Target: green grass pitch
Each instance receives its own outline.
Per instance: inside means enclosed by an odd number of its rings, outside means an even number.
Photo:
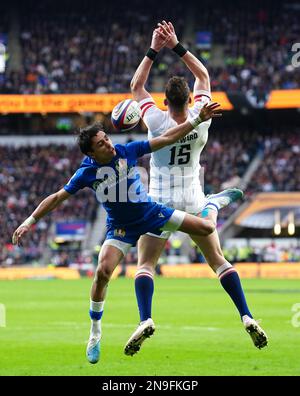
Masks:
[[[46,280],[0,281],[0,302],[6,306],[6,327],[0,327],[0,375],[89,375],[96,376],[119,375],[177,375],[213,375],[273,375],[300,375],[300,327],[292,326],[292,306],[300,301],[300,283],[295,280],[244,280],[243,284],[250,308],[256,318],[263,319],[262,324],[269,337],[269,346],[261,350],[255,349],[249,336],[243,328],[233,303],[216,280],[200,279],[156,279],[153,309],[153,318],[157,327],[155,335],[145,342],[140,352],[131,358],[123,355],[123,347],[138,322],[133,280],[120,278],[110,282],[103,318],[103,333],[100,363],[91,366],[85,359],[85,348],[90,326],[88,311],[91,279],[72,281]]]

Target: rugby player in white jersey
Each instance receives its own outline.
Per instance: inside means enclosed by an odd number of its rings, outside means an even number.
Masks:
[[[210,81],[207,69],[192,53],[188,51],[179,43],[172,23],[164,21],[153,31],[151,46],[136,71],[131,82],[131,88],[134,99],[139,102],[143,120],[147,126],[149,139],[159,136],[166,130],[178,124],[182,123],[198,114],[203,105],[211,101]],[[197,127],[184,138],[173,145],[162,149],[151,154],[150,169],[150,181],[149,194],[156,201],[181,210],[204,217],[206,213],[202,211],[206,201],[200,182],[200,155],[208,139],[208,130],[212,120],[208,120]],[[155,267],[169,237],[171,233],[163,232],[159,235],[149,234],[140,237],[138,245],[138,266],[135,278],[135,288],[140,316],[140,324],[126,343],[124,351],[126,355],[132,355],[138,352],[144,340],[152,335],[155,330],[155,326],[151,316],[152,299],[154,288],[153,278]],[[239,312],[243,324],[246,330],[250,335],[255,346],[260,349],[267,345],[268,340],[266,334],[254,319],[248,308],[237,271],[233,267],[225,258],[222,252],[217,231],[205,237],[190,235],[194,242],[199,246],[209,265],[219,278],[222,285],[231,298]],[[163,46],[171,49],[178,55],[193,74],[195,78],[193,93],[194,105],[189,107],[191,102],[188,84],[183,78],[173,77],[168,81],[165,89],[167,111],[160,110],[156,105],[152,97],[145,87],[153,62],[157,54]]]

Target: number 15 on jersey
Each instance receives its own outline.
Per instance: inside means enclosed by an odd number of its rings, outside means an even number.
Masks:
[[[175,146],[170,150],[171,154],[169,165],[184,165],[189,163],[191,155],[191,145],[189,144],[185,144],[180,146]]]

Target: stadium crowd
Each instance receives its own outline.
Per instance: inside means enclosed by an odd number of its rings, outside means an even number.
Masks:
[[[62,146],[52,144],[48,146],[28,146],[17,148],[0,146],[1,167],[0,172],[0,200],[1,218],[0,243],[3,248],[0,254],[0,262],[8,265],[27,262],[37,261],[41,258],[48,240],[51,224],[62,218],[66,220],[84,219],[92,222],[96,216],[97,204],[95,198],[87,189],[78,193],[50,215],[38,222],[36,226],[36,232],[32,233],[24,242],[23,246],[13,247],[11,243],[11,237],[14,230],[33,210],[42,199],[61,188],[71,176],[82,158],[80,151],[72,147]],[[251,131],[242,134],[237,130],[232,130],[227,133],[215,131],[211,133],[206,147],[201,155],[201,162],[204,173],[204,190],[206,194],[217,192],[225,188],[238,186],[251,161],[259,151],[263,157],[259,172],[255,172],[247,189],[247,198],[257,191],[295,191],[300,189],[299,157],[300,135],[298,128],[284,132],[274,130],[272,134],[263,135],[257,132]],[[238,205],[219,212],[219,226],[231,215]],[[149,170],[149,156],[145,156],[138,164]],[[64,263],[64,255],[58,255],[57,263]],[[71,254],[76,258],[80,257],[80,251]]]
[[[7,67],[5,73],[0,73],[0,93],[34,94],[55,93],[87,93],[128,92],[130,81],[138,65],[150,44],[151,32],[159,20],[166,19],[173,21],[178,35],[182,42],[205,63],[209,71],[212,90],[261,94],[265,95],[272,89],[291,89],[300,87],[300,69],[291,66],[292,44],[300,40],[300,7],[295,2],[254,0],[247,3],[237,0],[229,2],[202,0],[200,13],[198,4],[190,0],[183,2],[153,0],[149,2],[130,0],[122,2],[108,1],[99,2],[91,0],[84,5],[78,1],[60,0],[59,5],[53,0],[39,2],[28,0],[14,9],[14,13],[4,12],[6,6],[0,4],[0,42],[14,36],[20,47],[15,45],[14,50],[19,51],[20,61],[18,69]],[[23,246],[15,247],[11,246],[11,235],[14,230],[44,197],[62,187],[72,174],[81,157],[79,151],[65,146],[51,145],[47,147],[40,146],[15,148],[0,146],[0,205],[2,226],[0,232],[0,262],[6,265],[40,261],[47,243],[50,229],[57,219],[63,218],[67,220],[82,218],[93,221],[98,206],[93,195],[84,190],[36,225],[36,231],[25,240]],[[254,174],[247,188],[246,198],[258,191],[300,191],[300,130],[294,127],[290,130],[275,130],[269,134],[251,130],[233,129],[210,133],[208,143],[201,156],[205,193],[209,194],[238,185],[255,155],[260,152],[263,157],[259,171]],[[192,88],[194,78],[180,59],[169,50],[163,50],[158,56],[150,75],[147,88],[151,91],[163,90],[162,82],[174,75],[186,76]],[[19,124],[27,125],[34,124],[38,130],[40,125],[37,120],[26,122],[27,115],[19,118],[11,116],[0,118],[0,133],[9,132]],[[80,252],[73,251],[68,256],[63,252],[58,252],[55,259],[56,265],[67,265],[74,260],[85,262]],[[196,34],[199,30],[211,33],[211,48],[205,48],[196,42]],[[237,207],[238,203],[220,212],[219,223],[223,223]],[[15,55],[8,42],[8,67]],[[141,160],[140,164],[149,171],[149,156]],[[99,114],[108,126],[110,118]],[[54,129],[49,124],[49,133]]]
[[[228,261],[232,262],[300,262],[300,246],[295,246],[293,245],[284,247],[276,244],[277,243],[273,242],[263,245],[265,246],[248,246],[227,248],[223,248],[224,255]]]
[[[250,193],[257,190],[259,186],[260,191],[266,192],[273,191],[300,191],[300,128],[296,128],[296,130],[292,132],[282,131],[264,139],[264,159],[260,167],[260,171],[256,173],[252,179],[250,184],[247,189],[249,194]]]
[[[225,257],[229,262],[234,263],[291,263],[300,262],[300,245],[292,244],[283,247],[275,242],[266,243],[263,245],[259,245],[253,242],[243,246],[227,247],[222,248]],[[168,264],[182,263],[182,259],[193,264],[201,264],[206,263],[205,258],[197,245],[191,240],[188,252],[188,256],[186,256],[186,250],[180,238],[181,237],[168,239],[165,249],[158,262],[157,274],[160,274],[160,266]],[[138,253],[136,248],[132,248],[125,258],[122,264],[122,268],[125,276],[127,265],[136,265],[138,258]],[[85,260],[80,262],[81,264],[90,262],[90,257],[85,255]]]
[[[33,1],[29,1],[24,8],[20,17],[21,32],[19,37],[23,55],[23,61],[21,71],[9,73],[1,90],[18,93],[83,93],[128,92],[131,78],[151,39],[150,33],[155,23],[162,18],[166,9],[170,18],[176,18],[178,33],[182,33],[182,18],[177,16],[183,14],[180,2],[164,5],[157,0],[141,3],[134,0],[128,2],[119,2],[117,6],[114,2],[104,2],[100,5],[97,1],[92,1],[86,4],[83,11],[82,4],[65,1],[60,4],[67,6],[58,8],[52,1],[47,0],[39,4]]]
[[[50,145],[46,147],[38,146],[32,147],[28,146],[17,148],[0,146],[1,167],[0,172],[0,208],[1,216],[0,243],[1,247],[0,256],[0,262],[6,265],[37,261],[42,257],[48,242],[48,238],[51,225],[56,221],[63,218],[65,221],[82,219],[93,222],[97,208],[97,204],[93,195],[86,190],[77,193],[75,198],[71,198],[50,214],[39,221],[35,226],[35,231],[26,237],[23,244],[17,247],[13,246],[11,240],[13,231],[25,220],[34,209],[46,196],[55,192],[64,186],[74,172],[76,166],[80,161],[82,156],[80,152],[72,147]]]
[[[210,3],[209,0],[205,0],[203,7],[207,12],[201,12],[197,18],[199,26],[212,29],[214,42],[224,46],[224,66],[210,69],[212,90],[239,91],[245,92],[250,91],[267,92],[273,89],[287,89],[300,88],[300,70],[291,66],[291,59],[294,54],[291,50],[293,44],[299,41],[300,25],[299,27],[300,7],[294,2],[260,1],[242,2],[242,6],[238,6],[239,2],[234,1],[226,3],[226,8],[222,2]]]
[[[136,68],[150,44],[151,33],[157,22],[163,18],[174,22],[178,36],[184,44],[201,58],[209,70],[213,90],[252,92],[268,92],[272,89],[291,89],[300,87],[300,68],[295,68],[291,65],[292,45],[299,40],[300,26],[298,22],[300,17],[300,10],[295,3],[267,1],[263,3],[257,0],[247,3],[239,1],[229,2],[226,6],[219,0],[212,2],[205,0],[201,2],[201,13],[197,3],[191,1],[183,2],[161,2],[157,0],[142,3],[135,0],[124,2],[105,2],[101,6],[95,1],[88,2],[83,9],[81,3],[62,0],[58,8],[53,1],[48,0],[38,3],[32,0],[20,5],[19,12],[20,33],[19,37],[22,59],[20,70],[9,70],[0,80],[0,93],[89,93],[128,92],[130,81]],[[164,50],[158,57],[150,76],[148,89],[151,90],[159,88],[154,83],[155,77],[160,76],[165,80],[172,75],[183,75],[193,84],[193,79],[191,74],[172,52]],[[196,38],[197,31],[211,32],[212,48],[199,48]],[[221,48],[220,58],[216,64],[213,53],[215,47]]]

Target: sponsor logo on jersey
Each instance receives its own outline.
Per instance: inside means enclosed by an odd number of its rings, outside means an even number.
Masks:
[[[127,232],[123,229],[115,229],[114,232],[114,236],[119,237],[125,237],[126,233]]]
[[[92,184],[93,191],[94,189],[96,191],[98,187],[103,181],[102,179],[101,181],[97,181]]]

